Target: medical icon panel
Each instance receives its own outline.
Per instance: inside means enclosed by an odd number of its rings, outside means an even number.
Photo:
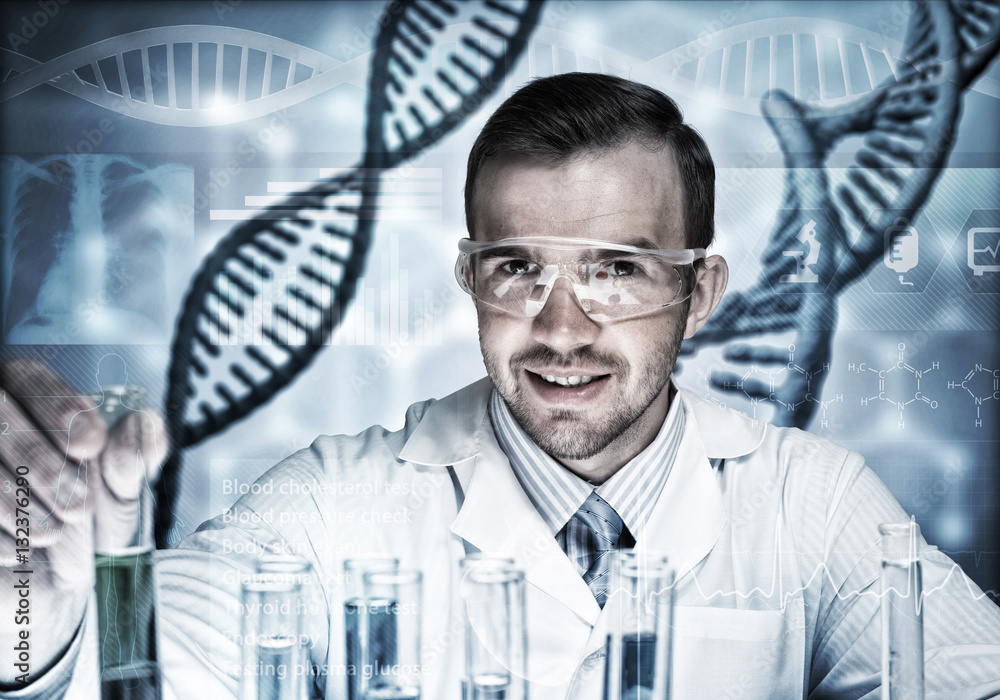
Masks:
[[[767,230],[777,232],[769,238],[761,236],[754,247],[762,266],[759,277],[774,291],[784,294],[824,294],[840,263],[837,241],[840,227],[833,224],[824,210],[803,209],[795,210],[782,209],[776,211],[768,223]]]
[[[977,209],[972,212],[953,240],[953,258],[961,273],[972,292],[978,294],[993,294],[1000,293],[1000,209]]]
[[[875,210],[868,219],[868,230],[863,233],[880,239],[883,251],[880,262],[874,265],[865,277],[873,292],[880,294],[918,294],[924,291],[942,261],[946,252],[947,241],[943,240],[932,217],[923,211],[889,210]],[[887,227],[880,224],[887,220],[892,221]]]

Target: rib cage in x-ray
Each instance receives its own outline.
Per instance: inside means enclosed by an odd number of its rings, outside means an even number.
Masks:
[[[173,316],[168,271],[172,237],[176,235],[177,191],[186,169],[176,165],[149,168],[124,156],[94,155],[90,156],[52,156],[31,163],[15,157],[4,162],[3,210],[3,286],[2,333],[5,343],[86,343],[118,337],[134,342],[164,342],[168,337]]]

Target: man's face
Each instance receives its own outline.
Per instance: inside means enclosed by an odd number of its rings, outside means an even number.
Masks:
[[[481,349],[489,375],[521,426],[540,447],[582,477],[601,482],[654,439],[670,404],[668,382],[686,326],[688,303],[679,304],[642,317],[600,324],[585,315],[567,279],[558,279],[543,309],[533,318],[520,317],[477,303]],[[477,241],[529,236],[553,236],[591,239],[659,249],[686,249],[683,194],[670,148],[653,153],[635,143],[617,150],[583,155],[552,165],[530,157],[499,158],[485,166],[475,192],[473,229]]]

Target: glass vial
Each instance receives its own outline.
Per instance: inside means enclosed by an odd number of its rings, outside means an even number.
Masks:
[[[370,571],[363,575],[365,604],[364,623],[367,632],[362,642],[362,665],[361,684],[363,700],[420,700],[422,683],[421,650],[422,581],[421,572],[414,570]]]
[[[614,552],[610,575],[609,597],[604,610],[611,614],[613,620],[607,642],[604,700],[635,700],[639,698],[654,698],[662,700],[670,697],[671,667],[671,640],[674,572],[663,554],[624,549]]]
[[[924,655],[922,609],[922,575],[920,557],[920,529],[918,524],[912,521],[897,523],[886,523],[879,526],[883,555],[881,579],[882,669],[882,700],[924,700]]]
[[[265,555],[258,560],[256,573],[244,581],[242,588],[243,622],[243,666],[241,680],[240,700],[300,700],[307,697],[307,680],[310,676],[306,651],[302,643],[301,617],[307,609],[304,603],[303,586],[308,580],[310,564],[298,557],[287,555]]]
[[[485,567],[514,568],[514,559],[507,557],[498,557],[479,552],[469,554],[460,561],[459,588],[464,600],[464,592],[468,584],[468,571],[474,567]],[[477,654],[486,653],[477,635],[470,633],[468,614],[465,615],[466,620],[464,634],[465,662],[461,681],[462,689],[462,700],[470,700],[472,697],[469,680],[469,661]]]
[[[362,650],[368,635],[365,615],[364,588],[363,577],[365,573],[379,571],[399,571],[399,558],[389,555],[370,555],[370,556],[348,559],[344,563],[344,575],[345,598],[344,606],[345,622],[345,671],[348,700],[361,700],[361,682],[363,674]],[[375,639],[382,640],[389,638],[385,630],[377,628],[373,630]],[[376,649],[371,654],[377,658],[385,658],[385,651]],[[373,621],[377,624],[384,624],[387,618],[384,616]]]
[[[155,547],[153,532],[154,509],[153,492],[147,478],[143,455],[136,453],[135,474],[138,498],[130,533],[123,536],[117,527],[112,531],[95,530],[95,573],[99,638],[101,700],[158,700],[161,695],[157,648],[153,551]],[[112,385],[90,396],[109,428],[127,414],[142,410],[145,402],[145,390],[131,385]],[[134,420],[126,428],[138,431],[134,438],[136,445],[143,445],[142,420]]]
[[[464,560],[461,593],[466,608],[466,666],[463,696],[468,700],[527,700],[528,694],[526,675],[527,651],[525,589],[524,573],[513,568],[510,559],[477,558],[473,560]]]

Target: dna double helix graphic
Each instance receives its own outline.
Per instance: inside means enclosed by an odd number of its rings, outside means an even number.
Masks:
[[[158,541],[170,530],[179,483],[179,451],[219,431],[258,408],[285,387],[314,358],[337,325],[343,309],[351,302],[371,239],[375,218],[371,215],[378,196],[378,175],[425,150],[464,121],[501,83],[524,48],[541,9],[541,2],[506,1],[466,2],[418,0],[389,15],[375,38],[368,90],[364,152],[356,168],[293,195],[233,229],[204,260],[188,292],[173,343],[166,404],[171,421],[172,452],[159,482]],[[272,315],[259,317],[246,314],[262,291],[261,280],[273,279],[277,266],[290,270],[283,294],[272,297]],[[213,333],[230,334],[229,318],[252,324],[249,333],[267,338],[271,344],[224,346],[212,342]],[[449,50],[446,64],[436,65],[429,58],[446,28],[457,23],[463,28],[460,41]],[[481,60],[472,63],[458,53],[458,46],[475,51]],[[356,202],[346,204],[337,196],[343,192],[356,193]],[[339,214],[335,221],[323,215],[331,210]]]
[[[343,82],[345,72],[361,73],[365,67],[350,66],[309,48],[276,37],[232,27],[185,25],[153,28],[116,36],[67,53],[45,63],[5,49],[0,50],[4,79],[0,86],[0,101],[7,100],[45,83],[92,103],[149,122],[178,126],[204,126],[228,124],[269,114],[327,90],[331,79]]]
[[[762,105],[783,100],[778,90],[782,88],[795,99],[830,107],[854,104],[860,95],[872,92],[903,77],[907,49],[905,43],[860,27],[824,19],[801,17],[779,17],[752,21],[729,28],[676,48],[644,64],[641,70],[661,74],[671,93],[693,97],[733,111],[756,114]],[[975,89],[1000,98],[1000,83],[987,77]],[[783,73],[790,73],[787,85],[783,85]]]
[[[784,153],[786,169],[785,197],[777,226],[770,235],[756,283],[746,291],[728,294],[711,320],[683,350],[688,356],[706,345],[731,342],[744,337],[789,330],[798,331],[794,344],[806,373],[792,372],[774,393],[783,404],[801,403],[801,410],[776,415],[773,422],[805,428],[819,404],[799,401],[810,389],[818,394],[826,375],[817,371],[830,359],[839,295],[880,261],[884,250],[883,232],[901,215],[912,222],[930,195],[953,146],[959,119],[961,95],[1000,51],[1000,3],[992,2],[918,4],[907,29],[905,63],[900,67],[898,77],[882,87],[841,105],[813,105],[780,91],[761,101],[761,108]],[[799,236],[820,216],[825,224],[816,232],[827,253],[809,267],[818,282],[807,290],[804,285],[782,285],[782,278],[797,274],[794,259],[785,253],[802,246]],[[823,166],[836,144],[853,133],[865,136],[845,181],[833,191]],[[727,358],[738,363],[769,363],[787,357],[785,351],[736,342],[726,348]],[[735,375],[721,373],[711,378],[713,386],[722,391],[733,391]],[[750,397],[767,398],[771,387],[754,384],[739,389]]]
[[[234,27],[176,25],[131,32],[91,44],[44,63],[0,46],[0,103],[46,84],[105,108],[151,123],[192,127],[231,124],[278,112],[345,83],[366,89],[370,53],[344,61],[278,37]],[[792,72],[788,89],[793,98],[827,106],[845,104],[882,86],[883,79],[898,80],[905,44],[864,28],[822,18],[784,17],[750,21],[679,46],[646,61],[548,25],[535,28],[525,53],[528,76],[587,70],[653,80],[674,96],[689,97],[733,111],[758,114],[762,92],[766,101],[776,101],[784,68]],[[451,46],[462,44],[471,27],[450,20],[438,29],[434,45],[424,47],[430,57],[416,68],[430,74],[450,62]],[[986,76],[971,88],[1000,98],[1000,83]]]

